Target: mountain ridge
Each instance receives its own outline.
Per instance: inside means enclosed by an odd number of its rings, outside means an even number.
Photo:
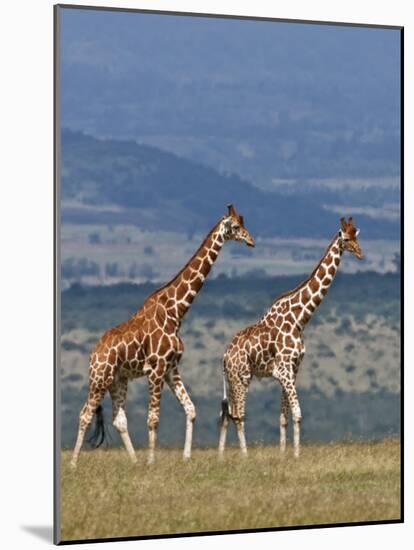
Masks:
[[[325,237],[332,234],[339,226],[339,215],[324,208],[320,201],[320,193],[314,202],[311,196],[287,196],[277,191],[265,191],[256,187],[236,174],[223,174],[211,167],[200,164],[154,147],[129,140],[99,139],[83,133],[62,129],[62,162],[61,179],[62,223],[130,223],[149,230],[159,229],[183,231],[191,234],[208,230],[217,219],[225,213],[227,204],[231,202],[245,216],[247,227],[257,235],[293,237],[300,236]],[[365,215],[358,215],[357,222],[363,229],[366,238],[399,238],[399,222],[391,220],[382,220],[378,225],[373,218]],[[95,207],[104,205],[117,206],[119,211],[100,211]],[[73,206],[77,201],[82,207]]]

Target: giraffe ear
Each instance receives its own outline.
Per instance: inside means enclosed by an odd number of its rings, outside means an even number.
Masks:
[[[244,219],[242,215],[239,215],[239,220],[242,227],[244,227]]]
[[[343,217],[340,219],[342,230],[346,232],[346,221],[344,217]]]
[[[356,237],[359,235],[360,231],[359,227],[356,231],[355,236]]]

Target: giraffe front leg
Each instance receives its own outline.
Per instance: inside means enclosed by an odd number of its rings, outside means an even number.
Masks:
[[[134,464],[138,461],[128,432],[126,410],[126,403],[128,379],[123,377],[117,378],[109,389],[112,401],[113,419],[113,424],[119,433],[120,435],[126,450],[131,460]]]
[[[292,413],[293,425],[293,435],[294,457],[298,459],[300,452],[300,429],[302,417],[299,401],[295,385],[295,377],[293,373],[288,375],[286,379],[282,382],[284,391],[286,392],[290,408]]]
[[[295,384],[298,367],[298,363],[293,362],[289,357],[284,360],[279,360],[273,372],[273,377],[282,385],[282,400],[280,420],[280,449],[283,453],[286,448],[286,433],[288,421],[288,408],[292,411],[293,427],[293,432],[294,454],[295,458],[299,457],[300,449],[300,427],[302,418],[300,406]]]
[[[294,458],[298,458],[300,454],[300,428],[302,419],[300,407],[298,403],[294,409],[292,409],[294,434],[294,440],[293,438],[294,446]]]
[[[183,454],[184,460],[188,460],[191,456],[192,443],[193,427],[194,421],[196,417],[196,413],[194,405],[190,398],[179,373],[177,366],[173,366],[167,376],[167,383],[182,406],[186,415],[186,427],[185,442]]]
[[[159,423],[161,394],[164,382],[164,369],[159,365],[157,369],[153,370],[148,376],[149,390],[150,395],[149,398],[149,406],[147,423],[148,429],[148,456],[147,463],[151,465],[154,461],[154,456],[157,434],[157,430]]]

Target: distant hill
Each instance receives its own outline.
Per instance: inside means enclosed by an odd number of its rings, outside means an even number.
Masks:
[[[163,229],[192,233],[207,231],[217,219],[225,213],[227,203],[232,202],[245,217],[247,227],[256,235],[291,237],[329,237],[339,226],[339,215],[322,208],[320,192],[315,200],[308,194],[302,197],[299,193],[289,196],[281,193],[263,191],[234,174],[222,174],[211,168],[179,157],[156,148],[131,141],[105,140],[68,130],[62,130],[62,162],[61,179],[62,223],[134,224],[144,229]],[[362,229],[365,238],[388,238],[397,239],[399,235],[399,225],[396,220],[376,222],[374,218],[359,214],[356,221]]]

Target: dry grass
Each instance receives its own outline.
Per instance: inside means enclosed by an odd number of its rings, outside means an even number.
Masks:
[[[158,449],[154,466],[146,467],[144,451],[138,451],[138,466],[130,465],[125,451],[116,449],[85,452],[81,455],[77,471],[73,472],[69,468],[70,452],[62,451],[62,540],[241,529],[396,519],[400,519],[400,445],[398,439],[388,439],[374,443],[345,443],[304,446],[299,460],[294,460],[289,449],[285,458],[280,457],[277,447],[251,447],[248,459],[242,459],[237,449],[229,448],[223,463],[218,463],[216,449],[195,450],[190,463],[183,463],[180,450]]]

